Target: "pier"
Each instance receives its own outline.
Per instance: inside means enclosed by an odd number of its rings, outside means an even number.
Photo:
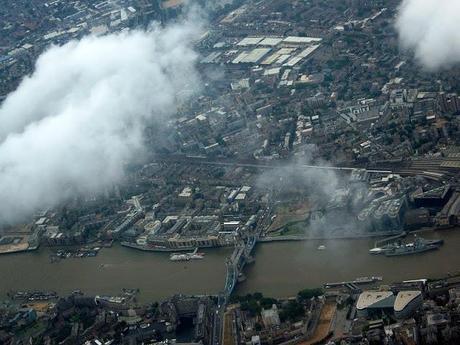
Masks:
[[[371,284],[382,280],[382,277],[361,277],[363,278],[358,278],[352,281],[348,281],[338,282],[328,283],[324,284],[324,287],[327,288],[339,287],[344,286],[349,288],[353,290],[354,289],[359,289],[357,285],[364,284]]]

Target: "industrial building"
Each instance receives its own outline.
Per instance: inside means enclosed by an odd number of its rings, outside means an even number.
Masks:
[[[263,76],[278,76],[284,71],[290,71],[290,69],[299,65],[313,55],[321,46],[322,38],[314,37],[286,36],[288,37],[272,36],[248,36],[243,38],[238,42],[219,42],[213,46],[213,51],[209,52],[201,61],[202,64],[227,64],[232,65],[237,68],[246,66],[261,65],[258,69]],[[282,85],[286,85],[287,74]]]

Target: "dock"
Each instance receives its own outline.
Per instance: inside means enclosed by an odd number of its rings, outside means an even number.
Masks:
[[[357,288],[357,285],[367,284],[371,284],[382,280],[382,277],[376,277],[372,276],[374,277],[368,277],[358,278],[352,281],[335,282],[323,284],[325,288],[330,288],[343,286],[348,287]]]

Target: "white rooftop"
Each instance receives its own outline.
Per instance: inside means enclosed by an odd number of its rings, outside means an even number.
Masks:
[[[249,52],[243,52],[235,58],[232,62],[233,63],[256,63],[260,60],[268,53],[271,51],[271,48],[256,48]]]
[[[375,304],[393,296],[393,293],[390,291],[365,291],[360,294],[360,295],[357,302],[356,307],[358,310],[362,310],[367,308]]]
[[[280,67],[276,67],[276,68],[267,69],[265,70],[263,75],[267,76],[268,75],[277,75],[279,74],[281,69]]]
[[[235,200],[240,201],[245,199],[246,198],[246,194],[244,193],[239,193],[235,198]]]
[[[420,291],[400,291],[397,296],[394,305],[394,309],[396,312],[401,311],[411,302],[415,299],[422,295]]]
[[[303,59],[313,53],[316,49],[320,47],[320,45],[313,45],[309,47],[308,47],[300,52],[299,54],[292,58],[286,63],[283,66],[293,67],[295,65]]]
[[[265,38],[263,37],[246,37],[237,44],[239,46],[245,46],[256,45]]]
[[[268,46],[275,46],[280,43],[283,39],[282,38],[272,37],[267,37],[258,43],[259,45]]]
[[[283,42],[288,43],[305,44],[314,42],[318,42],[322,41],[322,38],[307,37],[293,36],[287,36],[283,41]]]

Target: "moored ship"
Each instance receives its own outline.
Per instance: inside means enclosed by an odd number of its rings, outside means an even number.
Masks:
[[[170,255],[170,260],[173,261],[184,261],[195,260],[199,260],[204,258],[204,253],[200,253],[198,252],[198,248],[196,248],[193,252],[189,253],[174,253]]]
[[[414,242],[408,243],[391,243],[385,246],[381,247],[372,248],[369,253],[374,255],[383,254],[388,257],[393,256],[400,256],[416,254],[423,253],[429,251],[435,250],[442,246],[444,241],[441,239],[433,239],[435,240],[425,239],[420,237],[416,237]]]

